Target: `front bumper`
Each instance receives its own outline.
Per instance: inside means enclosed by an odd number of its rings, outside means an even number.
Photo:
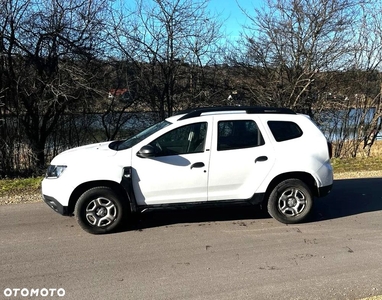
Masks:
[[[54,198],[43,194],[42,197],[45,203],[55,211],[60,214],[62,215],[69,216],[69,211],[67,206],[63,206]]]
[[[331,192],[332,188],[333,184],[325,186],[319,188],[318,191],[318,197],[323,197],[327,195]]]

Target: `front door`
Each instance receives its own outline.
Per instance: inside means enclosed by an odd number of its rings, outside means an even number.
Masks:
[[[195,202],[207,200],[207,186],[209,158],[209,153],[204,150],[210,140],[211,135],[208,131],[208,121],[184,125],[172,130],[148,143],[155,148],[157,154],[151,158],[141,158],[133,154],[132,162],[133,170],[133,185],[138,205],[150,205],[170,203]]]

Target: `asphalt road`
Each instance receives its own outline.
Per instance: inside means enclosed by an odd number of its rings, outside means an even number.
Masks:
[[[109,235],[95,236],[82,231],[74,219],[58,215],[43,203],[0,206],[0,299],[37,299],[36,292],[50,295],[42,298],[79,299],[208,299],[224,300],[241,299],[355,299],[382,294],[382,178],[336,181],[332,192],[327,198],[317,199],[310,223],[295,225],[284,225],[264,215],[253,207],[214,208],[201,210],[154,212],[143,215],[136,228]]]

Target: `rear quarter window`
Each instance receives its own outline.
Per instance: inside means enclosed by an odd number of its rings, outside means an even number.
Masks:
[[[301,129],[296,123],[289,121],[268,121],[268,125],[276,141],[279,142],[285,141],[297,138],[302,136],[303,133]]]

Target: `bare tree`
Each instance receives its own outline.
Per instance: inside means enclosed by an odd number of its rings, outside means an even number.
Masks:
[[[353,30],[356,41],[353,53],[354,56],[351,67],[353,69],[362,71],[363,76],[359,76],[355,81],[357,88],[355,95],[362,95],[365,100],[363,106],[357,108],[364,114],[367,121],[358,125],[358,131],[357,140],[363,143],[363,148],[366,155],[369,156],[372,147],[381,129],[382,107],[382,76],[381,72],[382,60],[382,50],[380,46],[382,42],[382,27],[381,29],[382,19],[381,15],[382,9],[382,4],[378,2],[362,6],[362,17],[360,25]]]
[[[172,114],[174,110],[187,107],[197,98],[203,88],[203,67],[208,64],[214,52],[220,36],[220,24],[207,12],[207,0],[153,0],[147,1],[137,0],[127,20],[123,14],[113,22],[115,26],[114,37],[124,58],[131,63],[135,75],[131,78],[131,86],[135,87],[136,95],[141,101],[147,103],[149,110],[158,111],[161,119]]]
[[[319,90],[315,85],[316,76],[322,72],[341,69],[349,50],[348,47],[351,37],[350,33],[351,25],[357,13],[359,0],[267,0],[266,5],[261,9],[256,9],[253,15],[246,12],[252,23],[244,32],[243,37],[246,42],[246,50],[241,60],[236,62],[252,71],[252,75],[256,80],[257,84],[252,89],[253,97],[258,103],[288,107],[312,114],[312,107],[319,97]]]
[[[63,114],[74,108],[84,107],[87,101],[92,101],[98,92],[97,85],[97,75],[100,69],[92,64],[101,50],[105,16],[108,6],[108,0],[73,0],[25,1],[3,0],[0,17],[2,26],[0,40],[3,72],[2,83],[6,100],[4,109],[7,115],[18,121],[17,126],[26,139],[19,141],[29,146],[37,167],[42,169],[45,165],[45,149],[48,137],[52,134],[62,120]]]
[[[330,137],[335,143],[335,156],[355,156],[360,153],[369,156],[371,148],[381,128],[381,120],[382,110],[381,105],[382,79],[380,70],[382,59],[382,52],[380,45],[382,41],[381,22],[381,4],[375,3],[360,4],[358,18],[353,20],[351,35],[352,39],[348,46],[347,63],[343,69],[333,72],[334,76],[327,76],[326,95],[330,93],[332,97],[321,102],[321,112],[320,117],[331,116],[325,120],[318,120],[327,128],[327,132],[333,133]]]

